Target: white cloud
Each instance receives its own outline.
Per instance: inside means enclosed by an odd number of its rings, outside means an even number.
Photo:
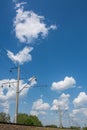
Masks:
[[[38,116],[38,112],[33,110],[29,113],[32,115],[34,115]]]
[[[9,80],[10,79],[3,79],[5,80],[0,80],[0,86],[3,86],[1,87],[0,88],[0,107],[1,105],[0,109],[1,108],[6,112],[10,111],[9,110],[9,105],[13,102],[15,101],[16,94],[17,80],[13,79]],[[22,98],[26,95],[29,90],[31,86],[31,85],[35,85],[30,83],[30,84],[25,83],[23,80],[20,80],[19,85],[19,90],[20,94],[19,92],[19,97]],[[27,88],[23,87],[26,86],[27,86]],[[10,88],[9,86],[10,84]],[[23,91],[20,91],[21,90]]]
[[[46,115],[46,112],[44,111],[40,111],[39,114],[42,115]]]
[[[27,2],[23,2],[19,3],[16,3],[16,5],[15,9],[17,9],[21,7],[22,6],[23,8],[22,4],[23,5],[27,4]]]
[[[60,109],[64,110],[68,110],[69,108],[69,99],[70,95],[68,94],[64,94],[64,93],[58,98],[60,99],[54,99],[52,105],[51,110],[58,110],[60,106]]]
[[[72,123],[77,124],[79,124],[77,125],[83,127],[85,123],[86,125],[87,121],[87,107],[85,108],[79,108],[73,109],[71,113],[70,112],[70,116]]]
[[[42,101],[44,100],[41,99],[36,100],[38,101],[33,102],[32,110],[31,110],[30,114],[33,115],[37,115],[35,116],[42,115],[46,115],[46,109],[47,111],[50,107],[51,106],[47,103]]]
[[[43,100],[41,99],[39,99],[33,103],[32,110],[48,110],[50,107],[48,103],[43,102]]]
[[[7,102],[1,103],[0,104],[0,111],[2,111],[6,113],[9,113],[9,107],[8,100]]]
[[[17,4],[16,5],[16,9],[17,7],[16,13],[17,13],[15,18],[14,21],[13,25],[14,23],[14,28],[16,35],[16,36],[19,40],[20,42],[29,43],[30,43],[35,39],[39,38],[40,35],[43,39],[46,35],[47,36],[48,33],[50,29],[55,30],[57,28],[56,25],[52,25],[48,27],[45,23],[44,20],[45,20],[44,16],[40,16],[32,11],[24,11],[24,6],[22,5],[26,3],[19,3]]]
[[[18,2],[18,0],[12,0],[14,3]]]
[[[86,123],[87,115],[87,94],[84,92],[80,92],[78,96],[73,100],[74,108],[71,113],[70,116],[78,122],[80,122],[78,123],[82,126]]]
[[[29,113],[32,115],[37,115],[35,116],[42,115],[46,115],[46,112],[44,111],[37,111],[33,110]]]
[[[83,86],[78,86],[78,89],[81,89],[82,87]]]
[[[63,90],[73,87],[76,83],[75,79],[72,77],[65,77],[63,81],[55,82],[52,83],[52,85],[51,89],[54,90]]]
[[[7,56],[15,63],[23,64],[25,62],[31,61],[32,59],[32,57],[29,53],[34,49],[31,47],[25,47],[24,49],[20,51],[16,54],[15,54],[12,52],[8,50],[7,51]]]
[[[85,114],[83,115],[87,116],[87,108],[78,108],[80,109],[75,109],[72,111],[73,115],[81,114]]]
[[[58,28],[54,25],[52,25],[49,27],[49,31],[51,29],[56,30]]]
[[[87,94],[84,92],[80,92],[78,96],[78,97],[73,100],[73,103],[75,107],[83,107],[87,105]]]

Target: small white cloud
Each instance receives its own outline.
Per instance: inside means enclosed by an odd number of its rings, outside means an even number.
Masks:
[[[29,113],[32,115],[37,115],[35,116],[42,115],[46,115],[46,112],[44,111],[37,111],[33,110]]]
[[[82,87],[83,86],[78,86],[78,89],[81,89]]]
[[[32,115],[34,115],[38,116],[38,112],[33,110],[29,113]]]
[[[55,82],[52,83],[52,85],[51,89],[54,90],[63,90],[73,87],[76,83],[75,79],[72,77],[65,77],[63,81]]]
[[[12,0],[14,3],[18,2],[18,0]]]
[[[16,35],[16,36],[19,40],[20,42],[25,43],[30,43],[35,39],[39,38],[40,35],[42,38],[46,37],[50,29],[54,30],[56,29],[56,25],[52,25],[48,27],[45,23],[44,20],[45,20],[44,16],[40,16],[32,11],[24,11],[24,7],[22,6],[21,8],[21,4],[22,5],[26,3],[20,3],[16,4],[16,9],[17,7],[16,13],[17,13],[15,18],[14,21],[13,26],[14,24],[14,28]]]
[[[24,63],[32,60],[32,57],[29,53],[34,49],[31,47],[25,47],[23,50],[19,51],[16,55],[12,52],[8,50],[7,51],[7,56],[15,63],[23,64]]]
[[[33,103],[32,110],[48,110],[50,107],[48,103],[43,102],[43,100],[41,99],[39,99]]]
[[[56,30],[57,28],[57,26],[56,25],[52,25],[48,28],[51,29]]]
[[[70,95],[68,94],[64,94],[64,93],[58,98],[60,99],[54,99],[52,105],[51,110],[58,110],[60,106],[60,109],[64,110],[68,110],[69,108],[69,99]]]
[[[39,115],[46,115],[46,112],[44,111],[39,111]]]
[[[80,92],[78,96],[78,97],[73,100],[73,103],[75,107],[83,107],[87,105],[87,94],[84,92]]]

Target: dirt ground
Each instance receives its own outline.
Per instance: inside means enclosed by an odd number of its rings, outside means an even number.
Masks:
[[[58,128],[53,128],[39,127],[28,126],[18,125],[14,125],[4,124],[0,124],[0,130],[58,130]]]

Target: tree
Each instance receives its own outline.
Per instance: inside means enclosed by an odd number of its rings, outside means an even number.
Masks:
[[[10,115],[5,113],[6,112],[1,112],[0,115],[0,122],[10,122]]]
[[[22,124],[34,126],[42,126],[42,124],[40,120],[39,120],[37,116],[29,115],[28,115],[24,113],[19,113],[18,116],[18,124]]]
[[[17,123],[20,124],[26,124],[26,123],[28,119],[28,115],[24,113],[19,113],[18,115],[18,119]]]
[[[34,126],[42,126],[42,124],[40,120],[39,120],[37,116],[30,115],[28,119],[30,121],[29,124]],[[30,124],[30,123],[31,123],[32,124]]]

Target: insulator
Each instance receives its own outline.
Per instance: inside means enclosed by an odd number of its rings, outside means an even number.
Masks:
[[[9,85],[9,89],[11,87],[10,83]]]
[[[3,88],[3,85],[1,85],[1,88]]]

